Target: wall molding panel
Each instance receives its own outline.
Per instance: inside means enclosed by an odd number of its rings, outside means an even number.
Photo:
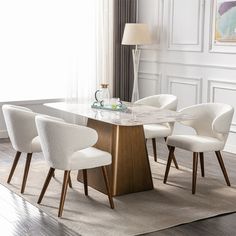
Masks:
[[[225,95],[226,97],[229,92],[235,92],[235,99],[236,97],[236,81],[229,81],[219,80],[209,79],[208,82],[208,102],[218,102],[217,99],[217,93],[216,95],[217,90],[222,90],[222,92],[225,91],[226,95]],[[230,130],[231,133],[235,133],[236,135],[236,120],[233,118],[232,124]],[[235,107],[233,108],[236,109],[236,104],[234,106],[234,102],[235,104],[234,100],[231,105]]]
[[[215,102],[215,93],[216,89],[221,89],[231,91],[235,91],[236,93],[236,81],[223,80],[209,79],[208,82],[208,102]]]
[[[173,93],[173,86],[174,84],[187,85],[193,87],[194,87],[195,93],[194,100],[196,105],[197,104],[202,102],[202,78],[188,77],[179,76],[167,75],[168,85],[168,93]]]
[[[162,89],[162,75],[159,73],[153,73],[143,72],[139,72],[139,86],[140,98],[143,97],[150,95],[159,94],[161,93]],[[151,91],[150,92],[150,87],[153,90]],[[146,94],[146,90],[147,92],[147,94]]]
[[[197,26],[197,30],[195,39],[192,41],[186,40],[184,37],[181,41],[181,39],[178,39],[178,40],[174,38],[175,32],[175,31],[179,31],[182,33],[190,34],[192,33],[187,30],[183,28],[175,27],[174,22],[178,22],[178,17],[177,19],[178,14],[175,12],[176,6],[177,4],[181,5],[178,7],[184,7],[183,5],[185,5],[179,0],[169,0],[169,6],[168,27],[168,50],[185,51],[191,52],[194,51],[201,52],[203,49],[203,41],[204,17],[205,1],[203,0],[195,0],[193,1],[197,1],[197,8],[193,7],[195,8],[193,9],[197,11],[197,18],[193,20],[195,21],[195,26]],[[187,7],[184,8],[188,10],[190,9]],[[190,25],[193,22],[189,22]],[[193,2],[192,0],[191,3]]]

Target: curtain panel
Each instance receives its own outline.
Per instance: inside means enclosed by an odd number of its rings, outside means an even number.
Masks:
[[[132,50],[132,46],[125,46],[121,45],[124,29],[125,23],[136,23],[137,5],[137,0],[115,0],[114,3],[114,60],[113,58],[114,63],[113,70],[114,74],[113,89],[113,95],[119,98],[124,101],[131,101],[133,84],[133,69]]]
[[[101,83],[108,83],[112,94],[113,82],[113,45],[114,47],[113,38],[113,0],[87,0],[85,1],[78,1],[78,10],[80,10],[82,15],[81,20],[77,23],[77,27],[75,30],[79,35],[76,46],[70,53],[68,60],[68,74],[66,75],[68,83],[67,84],[67,96],[66,101],[69,103],[92,103],[94,100],[94,94],[97,89],[99,89]],[[82,13],[86,13],[83,16]]]

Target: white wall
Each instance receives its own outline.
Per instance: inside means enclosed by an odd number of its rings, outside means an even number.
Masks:
[[[198,103],[212,101],[229,103],[236,109],[236,54],[231,52],[236,52],[236,46],[218,47],[211,44],[211,24],[213,1],[207,0],[138,0],[138,21],[147,23],[150,25],[155,43],[150,46],[143,47],[139,76],[139,84],[141,97],[161,93],[172,93],[178,96],[179,100],[179,108]],[[34,102],[21,102],[17,104],[29,107],[37,112],[56,116],[74,122],[75,118],[70,116],[45,107],[42,104],[50,101],[38,101]],[[236,116],[235,114],[226,148],[227,151],[236,153]],[[0,108],[0,138],[8,137]],[[177,126],[175,132],[179,133],[185,131],[184,127]]]
[[[230,104],[236,109],[236,46],[217,46],[211,41],[213,0],[138,0],[138,22],[149,23],[155,43],[151,46],[142,46],[141,62],[139,74],[139,86],[141,97],[154,94],[163,93],[172,93],[178,96],[179,100],[179,108],[202,102],[222,102]],[[225,150],[236,153],[236,113],[233,120],[228,141]],[[177,126],[175,132],[178,133],[187,131],[183,127]]]

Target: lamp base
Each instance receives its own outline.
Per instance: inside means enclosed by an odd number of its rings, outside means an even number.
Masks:
[[[139,100],[139,96],[138,81],[138,76],[139,62],[140,58],[141,50],[138,50],[136,45],[136,48],[132,50],[133,60],[134,76],[133,86],[132,97],[131,102],[135,102],[135,101]]]

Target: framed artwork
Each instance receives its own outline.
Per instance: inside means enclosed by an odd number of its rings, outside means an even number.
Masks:
[[[214,0],[213,13],[213,33],[212,37],[215,45],[217,44],[222,45],[226,45],[235,44],[236,46],[236,0]]]

